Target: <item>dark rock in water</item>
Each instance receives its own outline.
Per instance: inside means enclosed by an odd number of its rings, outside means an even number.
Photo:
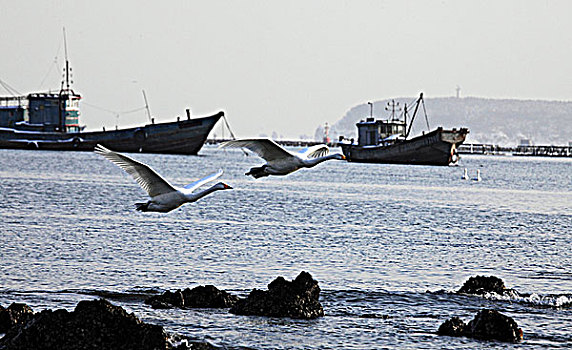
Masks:
[[[174,292],[167,291],[161,295],[151,297],[144,302],[156,309],[177,307],[182,308],[228,308],[234,305],[239,299],[238,297],[230,294],[225,291],[220,290],[210,284],[206,286],[199,286],[192,289],[178,290]]]
[[[184,300],[184,306],[194,308],[231,308],[239,299],[239,298],[224,291],[218,289],[212,285],[208,285],[204,286],[199,286],[192,289],[187,288],[182,292]]]
[[[501,295],[514,295],[518,296],[518,292],[512,289],[507,289],[502,279],[494,276],[477,276],[475,277],[470,277],[464,284],[457,292],[458,293],[463,294],[484,295],[487,293],[495,293]]]
[[[174,292],[166,291],[160,295],[154,296],[146,300],[145,299],[145,304],[151,305],[155,309],[169,309],[175,307],[184,307],[184,299],[181,290],[178,290]]]
[[[502,314],[494,310],[489,310],[485,309],[478,312],[474,319],[467,324],[457,317],[454,317],[444,322],[439,328],[437,333],[440,335],[457,336],[462,336],[479,339],[490,340],[497,340],[507,342],[517,342],[523,338],[523,332],[512,318]]]
[[[230,312],[239,315],[253,315],[275,317],[288,317],[298,319],[311,319],[323,316],[324,314],[323,308],[319,301],[320,288],[317,283],[308,272],[301,272],[297,278],[291,282],[286,281],[283,277],[278,277],[268,285],[268,291],[264,291],[256,289],[252,290],[248,297],[240,300],[231,308]]]
[[[439,328],[437,332],[439,335],[458,336],[462,336],[466,333],[467,325],[458,317],[453,317],[442,324]]]
[[[467,326],[468,330],[474,338],[483,339],[494,339],[507,342],[515,342],[522,339],[523,333],[514,320],[510,317],[504,315],[494,310],[485,310],[480,311],[475,317]]]
[[[12,303],[8,308],[4,308],[0,306],[0,333],[6,333],[12,326],[24,324],[33,317],[33,311],[28,305],[20,303]]]
[[[7,350],[18,349],[58,349],[62,350],[73,349],[170,349],[170,344],[166,333],[161,326],[146,324],[142,322],[133,314],[129,314],[122,308],[111,304],[103,299],[98,300],[86,301],[79,302],[74,311],[70,313],[66,310],[46,310],[36,314],[23,326],[12,327],[0,341],[0,347]]]

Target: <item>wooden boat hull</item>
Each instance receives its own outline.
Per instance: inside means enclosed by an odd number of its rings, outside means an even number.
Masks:
[[[105,131],[68,133],[28,131],[9,128],[0,128],[0,148],[53,150],[64,151],[93,151],[96,144],[101,144],[115,151],[126,152],[160,153],[171,154],[196,155],[205,142],[210,132],[220,118],[225,115],[222,111],[214,115],[201,118],[180,120],[173,122],[150,124],[140,127]]]
[[[386,145],[360,146],[348,143],[340,143],[339,146],[349,162],[378,163],[412,164],[421,165],[448,165],[457,161],[456,148],[464,142],[468,130],[463,128],[459,130],[445,130],[438,128],[429,133],[404,141],[400,141]]]

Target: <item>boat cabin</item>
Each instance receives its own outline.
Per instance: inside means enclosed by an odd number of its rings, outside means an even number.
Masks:
[[[71,132],[76,132],[80,131],[79,120],[79,103],[81,96],[69,90],[61,93],[31,93],[26,96],[8,97],[0,97],[0,127],[5,127],[31,130],[46,131]]]
[[[12,128],[18,123],[24,121],[25,108],[23,104],[23,97],[0,97],[0,127],[5,127]]]
[[[75,132],[79,131],[79,104],[80,96],[69,91],[60,94],[50,93],[34,93],[28,95],[29,106],[28,107],[29,124],[36,125],[44,125],[45,129],[53,129],[53,131],[71,132]]]
[[[358,131],[358,145],[361,146],[376,145],[380,144],[382,140],[392,137],[405,137],[406,133],[406,126],[405,122],[397,120],[376,120],[372,117],[368,117],[364,122],[363,120],[356,124]]]

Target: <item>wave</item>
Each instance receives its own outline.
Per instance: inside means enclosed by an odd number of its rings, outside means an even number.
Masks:
[[[441,290],[433,292],[427,290],[427,293],[445,295],[458,295],[479,297],[495,301],[502,301],[538,307],[563,309],[572,308],[572,294],[550,294],[544,295],[536,293],[520,293],[512,289],[508,290],[503,294],[488,292],[482,295],[458,293],[457,291],[449,290]]]
[[[555,294],[543,295],[535,293],[527,294],[512,293],[507,295],[500,295],[496,293],[487,293],[482,297],[492,300],[497,300],[514,302],[541,307],[560,308],[572,308],[572,294]]]
[[[156,288],[135,287],[124,291],[101,290],[97,289],[74,289],[52,290],[4,290],[0,291],[0,294],[23,295],[52,294],[72,294],[94,296],[112,300],[127,301],[142,301],[154,295],[161,294],[164,290]]]

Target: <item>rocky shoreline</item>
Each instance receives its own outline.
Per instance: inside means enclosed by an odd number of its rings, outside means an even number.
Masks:
[[[162,326],[144,323],[136,316],[102,298],[93,300],[84,300],[79,302],[73,311],[62,310],[44,310],[36,313],[26,304],[13,303],[6,308],[0,307],[0,333],[6,333],[0,340],[0,350],[39,349],[174,349],[216,349],[212,344],[201,342],[194,342],[184,337],[168,334]],[[307,272],[301,272],[294,280],[288,281],[279,276],[269,284],[267,291],[253,289],[246,298],[241,298],[210,285],[181,290],[169,291],[146,299],[145,303],[155,309],[174,308],[184,309],[197,308],[226,308],[234,315],[250,315],[272,317],[286,317],[296,319],[312,319],[324,316],[324,310],[319,300],[321,290],[316,280]],[[512,318],[493,310],[483,309],[467,324],[458,317],[450,318],[440,325],[437,331],[438,335],[475,338],[508,342],[517,342],[523,339],[523,332]],[[456,293],[482,296],[492,292],[501,295],[520,295],[517,291],[506,288],[503,281],[496,277],[477,276],[469,278]]]

